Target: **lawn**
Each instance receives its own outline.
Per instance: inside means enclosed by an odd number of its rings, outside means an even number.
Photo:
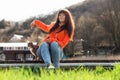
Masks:
[[[65,70],[67,69],[65,69],[49,70],[45,68],[35,68],[37,67],[30,69],[32,68],[8,68],[0,69],[0,80],[120,80],[120,65],[115,65],[112,69],[110,68],[104,68],[100,66],[98,66],[94,69],[84,68],[86,67],[80,67],[69,69]]]

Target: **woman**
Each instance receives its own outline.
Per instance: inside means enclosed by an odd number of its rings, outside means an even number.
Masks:
[[[44,23],[39,20],[35,20],[31,23],[31,27],[32,29],[35,25],[36,26],[42,30],[46,32],[48,32],[48,34],[41,44],[40,45],[37,51],[37,54],[40,58],[41,56],[43,60],[48,68],[59,68],[60,66],[60,59],[62,58],[63,54],[63,48],[67,45],[69,41],[73,39],[74,29],[74,24],[71,14],[67,9],[64,9],[59,11],[55,22],[53,22],[49,25],[44,24]]]

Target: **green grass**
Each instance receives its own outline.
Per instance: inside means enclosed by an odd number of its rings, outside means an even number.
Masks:
[[[120,80],[120,65],[116,65],[112,68],[114,69],[108,68],[106,69],[100,66],[98,66],[94,69],[89,69],[84,67],[80,67],[72,69],[66,70],[62,69],[54,70],[48,70],[45,68],[33,68],[35,69],[27,68],[11,68],[7,69],[9,68],[0,69],[0,80]]]

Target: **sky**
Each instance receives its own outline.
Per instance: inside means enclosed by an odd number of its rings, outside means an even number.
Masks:
[[[19,21],[24,20],[31,17],[37,16],[41,14],[45,15],[53,12],[56,10],[63,9],[66,7],[68,7],[74,4],[84,1],[85,0],[0,0],[0,20],[4,19],[10,21]]]

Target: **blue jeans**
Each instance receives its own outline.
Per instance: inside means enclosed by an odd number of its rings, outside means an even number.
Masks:
[[[63,54],[63,49],[61,49],[57,42],[55,42],[55,41],[51,43],[50,46],[49,46],[47,42],[43,42],[39,47],[37,51],[37,55],[41,58],[42,58],[46,65],[47,67],[47,65],[52,63],[55,68],[59,68],[60,66],[60,59],[62,58]]]

